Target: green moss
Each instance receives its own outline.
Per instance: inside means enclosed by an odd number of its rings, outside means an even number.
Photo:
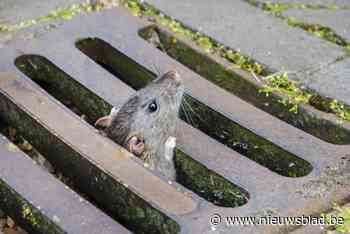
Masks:
[[[285,99],[280,100],[280,102],[287,106],[292,106],[289,110],[294,113],[298,113],[299,104],[308,104],[311,96],[311,94],[305,91],[301,90],[295,82],[290,80],[287,72],[282,72],[267,76],[264,79],[266,82],[265,88],[264,88],[259,91],[265,94],[265,95],[269,95],[274,92],[280,93],[284,95]]]
[[[323,9],[333,10],[342,9],[348,9],[348,7],[342,7],[335,5],[315,5],[300,3],[271,3],[269,2],[265,3],[261,3],[255,0],[246,0],[251,4],[262,9],[265,13],[271,14],[285,21],[289,25],[293,27],[298,27],[323,39],[331,42],[346,48],[350,47],[348,42],[343,38],[337,34],[335,31],[328,27],[323,26],[318,24],[310,24],[297,20],[293,17],[286,17],[282,14],[286,11],[290,9],[310,9],[314,10]]]
[[[30,233],[47,234],[62,234],[66,232],[63,230],[47,217],[42,213],[23,197],[2,180],[0,180],[0,207],[20,225],[24,228]]]
[[[37,218],[34,214],[32,209],[27,203],[22,206],[22,216],[23,218],[28,220],[33,226],[38,226],[39,224],[39,222]]]
[[[253,0],[247,0],[249,3],[255,6],[260,7],[265,11],[269,13],[277,16],[281,16],[281,14],[288,10],[293,9],[302,9],[315,10],[326,9],[330,10],[347,9],[347,7],[345,6],[338,6],[334,4],[324,5],[317,4],[297,3],[276,3],[266,2],[260,3],[259,1]]]
[[[337,205],[335,205],[333,209],[336,211],[328,214],[321,214],[321,217],[324,217],[326,220],[327,224],[332,225],[334,225],[335,217],[342,220],[342,223],[337,225],[334,227],[333,227],[337,232],[342,233],[350,233],[350,208],[348,207],[341,207]],[[327,231],[324,233],[328,233]],[[332,233],[334,232],[329,232]]]
[[[330,108],[333,112],[334,113],[342,120],[346,121],[350,121],[350,108],[341,103],[336,100],[332,100],[334,101],[330,102]]]
[[[266,87],[259,91],[269,96],[273,92],[284,94],[286,98],[281,100],[281,104],[282,103],[287,106],[291,106],[289,110],[294,113],[298,113],[298,109],[300,104],[310,104],[319,110],[335,114],[341,121],[350,121],[350,108],[344,104],[336,100],[331,101],[317,94],[314,94],[306,90],[302,90],[297,83],[289,79],[287,72],[282,72],[267,76],[264,80],[267,82]]]
[[[271,75],[266,77],[267,84],[265,88],[259,91],[268,95],[274,92],[285,94],[286,99],[284,99],[280,102],[288,106],[293,105],[290,109],[291,112],[296,113],[298,112],[298,104],[311,104],[318,109],[335,114],[341,121],[350,121],[350,108],[346,106],[342,103],[336,100],[331,101],[316,94],[313,94],[305,90],[300,89],[298,85],[293,81],[288,78],[288,74],[284,72]]]
[[[289,25],[294,27],[298,27],[316,36],[333,43],[346,48],[349,47],[350,44],[344,39],[333,31],[331,28],[327,27],[317,24],[310,24],[299,21],[292,17],[286,17],[284,18],[288,24]]]
[[[306,161],[286,151],[252,132],[227,118],[221,114],[213,110],[189,96],[184,96],[185,104],[180,111],[180,116],[183,120],[204,132],[204,133],[245,156],[253,160],[275,172],[283,176],[296,177],[304,176],[311,172],[312,166]],[[191,111],[190,113],[192,113],[190,117],[186,113],[185,108]]]
[[[207,200],[218,206],[231,207],[235,207],[243,205],[247,202],[249,197],[248,193],[241,188],[231,183],[221,176],[210,170],[194,160],[179,149],[176,149],[175,159],[175,163],[177,174],[177,179],[179,183],[184,184],[192,190]]]
[[[286,80],[288,79],[287,75],[281,75],[272,78],[272,82],[268,82],[268,86],[261,91],[268,94],[272,92],[278,92],[287,95],[288,98],[281,101],[287,104],[292,104],[293,106],[290,110],[293,112],[297,112],[299,103],[310,104],[319,110],[333,113],[340,118],[340,120],[350,121],[350,108],[345,107],[344,105],[335,100],[331,102],[322,98],[319,94],[313,94],[301,90],[294,82]],[[334,5],[314,5],[298,3],[261,3],[255,0],[248,0],[249,3],[253,5],[261,8],[266,12],[282,19],[290,26],[300,28],[318,37],[343,47],[347,56],[350,56],[350,43],[340,36],[332,29],[318,24],[311,24],[299,21],[292,17],[285,17],[282,13],[290,9],[326,9],[330,10],[347,9],[347,7],[341,7]],[[283,83],[282,87],[274,82],[277,80]],[[318,100],[316,102],[309,102],[310,98]]]
[[[336,226],[336,230],[342,233],[350,233],[350,208],[346,207],[345,208],[337,207],[336,206],[337,213],[338,211],[337,215],[338,217],[342,217],[344,221],[344,223]]]
[[[74,4],[66,8],[59,8],[50,12],[50,13],[44,16],[42,16],[36,19],[26,20],[21,22],[17,24],[11,25],[0,24],[0,32],[8,32],[20,30],[34,25],[46,22],[58,20],[70,20],[77,15],[82,13],[86,13],[90,12],[94,10],[98,10],[102,9],[100,7],[92,6],[93,5],[86,3],[82,3],[84,4]]]
[[[264,4],[263,9],[268,12],[275,15],[279,15],[283,13],[285,11],[291,9],[304,9],[308,8],[306,4],[298,3],[272,3],[268,2]]]
[[[81,84],[70,77],[64,72],[49,61],[43,57],[36,55],[24,55],[17,58],[15,61],[16,66],[25,74],[30,77],[58,100],[69,107],[79,106],[80,112],[73,108],[80,117],[82,112],[90,117],[86,120],[91,123],[93,123],[100,117],[109,114],[110,109],[110,105],[108,105],[98,96],[92,93],[93,92],[83,88]]]
[[[163,14],[152,6],[146,4],[142,4],[137,0],[126,0],[122,1],[124,6],[126,6],[132,13],[136,11],[138,16],[143,17],[150,17],[154,20],[159,24],[166,27],[175,33],[184,36],[193,41],[201,48],[207,53],[217,54],[218,55],[239,67],[245,70],[253,72],[258,75],[263,74],[264,70],[262,65],[243,55],[237,51],[234,51],[225,47],[211,38],[206,36],[200,32],[190,29],[179,22]]]

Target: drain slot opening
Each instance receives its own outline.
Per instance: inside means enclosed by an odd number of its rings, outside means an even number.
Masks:
[[[30,78],[58,100],[72,110],[79,116],[86,116],[85,120],[93,125],[96,119],[109,113],[112,106],[77,82],[75,80],[44,57],[37,55],[23,55],[16,59],[15,63],[18,68]],[[248,200],[249,196],[248,192],[228,181],[213,171],[210,170],[196,161],[192,159],[178,148],[175,153],[175,160],[177,172],[180,178],[187,178],[177,181],[184,186],[193,191],[206,200],[219,206],[228,207],[235,207],[245,204]],[[189,170],[195,170],[198,174],[202,174],[202,177],[194,176],[190,178],[192,172]],[[90,106],[94,105],[94,109],[100,111],[91,115]],[[144,76],[145,72],[138,72],[135,81],[140,76]],[[143,80],[138,83],[140,86],[148,83]],[[209,179],[216,183],[206,183]],[[122,60],[119,64],[124,64]],[[139,71],[144,68],[140,67]],[[128,69],[127,64],[124,65]]]
[[[181,119],[192,125],[223,144],[277,173],[284,176],[293,177],[299,177],[304,176],[311,172],[312,168],[311,164],[304,160],[286,151],[229,119],[188,95],[185,95],[186,102],[190,105],[194,113],[189,119],[181,108],[180,115]],[[98,38],[90,38],[81,40],[76,43],[77,48],[79,49],[98,64],[103,64],[103,67],[107,67],[114,75],[123,74],[117,77],[135,89],[140,89],[140,81],[135,85],[132,81],[136,79],[143,80],[144,85],[151,81],[155,77],[149,72],[140,72],[146,70],[131,59],[106,42]],[[133,68],[138,66],[138,69]],[[138,72],[134,72],[136,69]]]
[[[149,26],[139,31],[139,36],[147,41],[154,46],[193,71],[199,74],[204,78],[233,94],[261,109],[294,126],[316,137],[333,144],[350,144],[350,130],[342,126],[335,121],[319,117],[312,112],[321,112],[310,107],[305,107],[300,105],[298,113],[293,113],[288,110],[292,107],[284,106],[281,102],[282,97],[278,94],[272,94],[268,96],[258,91],[263,88],[262,84],[255,81],[251,77],[247,72],[236,68],[230,67],[227,62],[220,58],[206,54],[195,44],[174,34],[168,30],[155,26]]]

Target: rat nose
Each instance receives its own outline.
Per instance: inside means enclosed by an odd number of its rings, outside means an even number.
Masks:
[[[178,86],[182,84],[182,80],[179,73],[177,71],[173,70],[169,71],[163,76],[173,79],[174,82],[175,80],[175,84]]]

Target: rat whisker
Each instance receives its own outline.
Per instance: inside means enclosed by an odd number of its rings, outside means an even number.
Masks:
[[[184,105],[188,116],[190,119],[192,123],[193,126],[195,122],[194,121],[191,114],[191,110],[187,108],[189,107],[188,104],[186,108],[186,103],[185,101],[185,105]],[[190,111],[187,111],[188,110]]]
[[[152,68],[154,72],[155,72],[157,77],[160,77],[161,75],[161,73],[159,67],[154,63],[152,63]]]
[[[186,98],[186,95],[183,99],[185,105],[187,106],[191,113],[193,113],[200,121],[205,122],[199,114],[195,112],[190,104]]]
[[[185,118],[185,121],[190,124],[193,125],[189,118],[186,110],[185,109],[185,105],[184,107],[183,103],[181,103],[180,106]]]
[[[181,104],[182,108],[188,122],[190,124],[193,126],[195,126],[194,122],[195,123],[192,117],[188,112],[186,108],[186,104],[185,106],[182,102]]]

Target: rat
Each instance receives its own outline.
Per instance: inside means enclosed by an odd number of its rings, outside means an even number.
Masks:
[[[142,159],[150,169],[158,171],[170,180],[176,180],[176,172],[173,157],[176,140],[175,136],[176,124],[181,103],[184,91],[184,86],[182,81],[178,72],[174,71],[168,71],[143,88],[139,90],[133,95],[118,109],[113,107],[109,115],[98,119],[94,126],[104,127],[104,134],[118,144],[121,145],[136,156]]]

